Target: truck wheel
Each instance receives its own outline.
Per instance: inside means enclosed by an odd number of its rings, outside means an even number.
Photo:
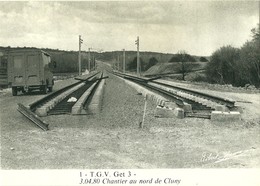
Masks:
[[[12,87],[12,94],[13,96],[17,96],[17,88],[16,87]]]
[[[47,90],[47,85],[43,85],[45,86],[42,86],[42,90],[43,94],[47,94],[48,90],[47,92],[48,88]]]
[[[53,87],[51,86],[52,87],[48,87],[49,92],[52,92],[53,91]]]

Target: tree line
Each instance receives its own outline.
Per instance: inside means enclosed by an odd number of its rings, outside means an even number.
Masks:
[[[211,83],[226,84],[231,84],[234,86],[241,86],[243,87],[249,85],[253,85],[260,88],[260,47],[259,30],[259,26],[251,30],[252,35],[252,39],[248,41],[240,48],[236,48],[229,45],[228,46],[224,46],[215,51],[211,56],[211,60],[206,67],[206,76],[207,81]]]
[[[183,73],[181,72],[182,70],[185,74],[191,71],[192,71],[192,66],[194,66],[189,63],[192,62],[198,62],[194,57],[188,54],[184,51],[181,51],[176,54],[173,54],[171,58],[169,59],[168,63],[176,63],[177,67],[181,65],[180,73]],[[148,62],[144,61],[142,57],[140,57],[140,65],[141,71],[145,71],[149,69],[151,67],[155,65],[159,62],[156,57],[152,57],[147,61]],[[137,57],[136,57],[131,61],[129,62],[127,66],[127,70],[134,71],[132,70],[136,70],[137,64]],[[199,62],[208,62],[208,59],[204,57],[200,57],[199,60]]]

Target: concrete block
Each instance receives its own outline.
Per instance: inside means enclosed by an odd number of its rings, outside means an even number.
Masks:
[[[72,108],[72,114],[75,115],[79,114],[83,114],[84,110],[83,112],[83,106],[85,102],[93,90],[95,86],[98,83],[95,83],[91,85],[92,86],[88,88],[81,97],[80,97]]]
[[[156,111],[155,115],[156,117],[165,118],[175,118],[175,115],[173,111],[174,110],[168,109],[166,107],[158,106],[156,107]]]
[[[159,102],[160,100],[157,98],[155,99],[156,105],[160,105]]]
[[[104,90],[102,89],[104,89],[105,79],[103,79],[99,84],[89,104],[87,110],[90,113],[96,113],[100,112],[101,108],[102,101],[103,97]]]
[[[74,115],[81,114],[82,106],[83,105],[75,105],[77,106],[73,106],[72,109],[71,113]]]
[[[165,107],[159,106],[156,107],[156,111],[155,115],[156,117],[165,118],[184,118],[184,110],[180,108],[170,109]]]
[[[192,107],[191,104],[185,103],[184,101],[183,109],[185,112],[189,112],[192,111]]]
[[[163,106],[164,106],[164,101],[160,99],[158,99],[158,105]]]
[[[125,83],[126,83],[132,87],[138,92],[142,94],[143,96],[147,96],[148,98],[149,99],[153,101],[158,105],[165,105],[164,101],[168,101],[167,99],[160,95],[153,92],[142,86],[128,80],[124,79],[123,79]],[[151,83],[153,82],[149,82],[149,84]]]
[[[230,110],[224,105],[217,105],[214,107],[216,111],[220,111],[224,112]]]
[[[48,108],[48,107],[43,106],[41,107],[36,109],[36,111],[35,111],[38,116],[47,116]]]
[[[174,111],[175,116],[178,118],[183,119],[184,117],[184,110],[180,108],[175,108]]]
[[[236,121],[241,119],[241,115],[240,112],[233,111],[231,112],[214,111],[213,111],[212,110],[211,116],[211,120],[218,121]]]
[[[165,101],[165,107],[172,108],[173,108],[173,109],[178,107],[178,106],[175,102]]]

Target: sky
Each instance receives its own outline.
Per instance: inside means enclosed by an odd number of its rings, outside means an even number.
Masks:
[[[82,50],[86,50],[90,49],[108,51],[127,49],[125,50],[136,50],[135,41],[138,35],[140,39],[140,51],[148,51],[168,53],[176,53],[181,50],[193,55],[209,56],[216,50],[221,47],[227,45],[231,45],[235,47],[241,47],[246,41],[251,39],[251,29],[256,27],[259,21],[259,2],[255,1],[85,1],[81,2],[69,1],[66,2],[62,1],[53,2],[45,1],[30,1],[26,2],[0,1],[0,46],[22,47],[25,46],[29,47],[50,48],[64,50],[78,50],[79,46],[78,41],[79,34],[83,38]]]

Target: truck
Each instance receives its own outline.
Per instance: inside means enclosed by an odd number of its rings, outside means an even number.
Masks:
[[[15,96],[17,95],[18,91],[22,91],[23,93],[30,92],[34,90],[40,90],[42,93],[47,94],[48,90],[51,92],[53,88],[54,84],[53,74],[51,71],[51,59],[50,55],[46,52],[42,50],[38,49],[21,49],[8,52],[8,83],[10,87],[11,85],[12,91],[12,95]]]
[[[7,72],[7,57],[4,52],[1,51],[1,48],[0,50],[0,89],[3,88],[4,88],[8,87]]]

